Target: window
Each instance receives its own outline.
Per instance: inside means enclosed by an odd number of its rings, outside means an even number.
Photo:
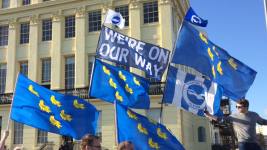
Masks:
[[[52,39],[52,20],[45,20],[47,21],[43,21],[42,28],[42,33],[43,31],[42,37],[42,41],[51,41]]]
[[[75,58],[73,57],[68,57],[67,59],[66,57],[65,64],[65,89],[72,89],[74,88],[75,74]]]
[[[96,11],[98,12],[93,12],[89,13],[89,32],[97,31],[101,30],[101,11]]]
[[[42,84],[44,84],[49,83],[50,85],[51,79],[51,60],[43,60],[42,63]]]
[[[125,26],[129,26],[129,11],[128,6],[123,7],[115,8],[115,11],[120,13],[125,20]]]
[[[199,127],[198,130],[198,142],[206,142],[205,135],[205,128],[203,127]]]
[[[2,117],[0,117],[0,139],[2,139],[1,137],[2,133],[1,135],[2,123]]]
[[[89,55],[88,58],[88,80],[90,84],[90,81],[93,67],[93,65],[95,57],[93,55]]]
[[[0,26],[0,46],[4,46],[8,45],[8,28],[10,27],[6,26],[2,26],[1,28]]]
[[[29,5],[31,2],[31,0],[23,0],[22,5]]]
[[[157,109],[151,109],[147,110],[147,117],[154,120],[155,121],[159,122],[160,113],[161,109],[159,108]],[[161,123],[163,123],[163,118],[161,115]]]
[[[10,6],[10,0],[2,0],[2,8],[9,8]]]
[[[43,0],[44,2],[49,1],[51,0]]]
[[[7,66],[5,65],[0,65],[0,94],[4,94],[5,90],[6,82],[6,72]]]
[[[158,2],[156,1],[154,2],[144,3],[143,5],[144,19],[144,23],[147,23],[158,22]]]
[[[146,73],[145,76],[145,77],[150,83],[154,82],[158,82],[158,80],[156,80],[156,79],[151,77],[151,76]]]
[[[70,38],[75,37],[75,16],[70,16],[72,17],[66,17],[65,20],[65,38]]]
[[[20,44],[25,44],[29,43],[29,23],[25,23],[27,24],[21,24],[21,31]]]
[[[25,126],[21,123],[14,121],[14,144],[23,144],[23,126]]]
[[[25,63],[20,63],[20,73],[25,76],[28,77],[28,62],[23,62]]]
[[[130,67],[128,66],[123,65],[119,64],[116,64],[116,67],[123,69],[130,72]]]
[[[102,113],[100,110],[99,115],[97,121],[97,134],[100,138],[99,137],[99,142],[102,143]]]
[[[219,135],[216,131],[215,134],[215,144],[219,144]]]
[[[48,133],[47,131],[40,130],[38,129],[37,143],[39,144],[44,143],[47,141],[47,137]]]

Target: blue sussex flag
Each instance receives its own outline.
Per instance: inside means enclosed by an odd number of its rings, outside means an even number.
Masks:
[[[150,100],[147,92],[149,88],[150,83],[144,78],[124,70],[108,64],[95,59],[94,72],[92,78],[91,88],[89,94],[89,95],[109,102],[113,104],[115,100],[122,104],[122,105],[127,106],[132,108],[143,109],[149,109],[150,104]]]
[[[161,150],[185,150],[183,146],[181,144],[173,134],[169,128],[151,119],[139,114],[134,112],[128,108],[123,106],[119,104],[116,104],[116,108],[117,128],[118,143],[120,143],[124,141],[129,141],[133,143],[135,149],[140,150],[156,150],[154,149]]]
[[[11,113],[11,119],[16,121],[39,129],[58,134],[69,136],[79,140],[86,134],[91,134],[96,135],[97,129],[97,125],[98,111],[94,106],[80,98],[75,96],[59,94],[44,87],[30,80],[19,73],[18,77],[13,102]]]
[[[169,66],[169,69],[167,79],[166,86],[163,98],[163,102],[174,104],[183,108],[197,115],[205,117],[203,110],[204,109],[208,110],[210,113],[216,116],[222,117],[224,115],[223,114],[220,108],[220,103],[223,93],[223,88],[219,85],[203,78],[189,74],[186,73],[172,66]]]
[[[226,51],[214,44],[205,37],[204,37],[202,33],[187,23],[183,22],[179,37],[175,47],[173,55],[171,61],[171,63],[179,64],[191,67],[209,77],[212,81],[221,85],[224,87],[224,95],[235,101],[245,97],[248,90],[252,84],[256,76],[257,72],[235,58],[229,55]]]
[[[197,15],[191,7],[190,7],[184,19],[185,20],[195,25],[205,27],[207,26],[208,22],[207,20],[204,20]]]

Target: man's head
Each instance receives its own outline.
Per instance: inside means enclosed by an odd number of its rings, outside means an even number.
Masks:
[[[117,150],[134,150],[134,148],[133,144],[129,141],[126,141],[122,142],[118,145]]]
[[[99,141],[99,136],[97,136],[88,134],[84,136],[81,141],[80,146],[81,150],[101,150],[101,145]]]
[[[237,108],[239,113],[246,113],[248,111],[249,105],[249,101],[245,99],[241,99],[237,101],[237,103],[236,108]]]

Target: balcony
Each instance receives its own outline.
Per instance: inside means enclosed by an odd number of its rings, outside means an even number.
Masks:
[[[87,87],[83,88],[69,89],[55,90],[54,91],[56,92],[67,95],[71,95],[76,96],[83,99],[88,99],[89,95],[88,97],[89,88]],[[155,83],[151,83],[149,89],[148,94],[151,95],[162,95],[164,90],[165,84],[165,82],[153,82]],[[12,99],[13,97],[13,93],[8,93],[10,94],[0,94],[0,105],[7,104],[11,104]],[[90,97],[90,99],[94,99],[94,97]]]

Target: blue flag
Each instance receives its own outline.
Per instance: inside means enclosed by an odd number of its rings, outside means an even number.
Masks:
[[[169,128],[151,119],[134,112],[131,110],[117,103],[116,107],[117,127],[118,143],[120,143],[124,141],[129,141],[133,143],[135,149],[138,150],[153,150],[157,149],[164,150],[185,150],[183,146],[181,144],[173,134]]]
[[[109,102],[113,104],[115,100],[125,106],[133,108],[142,109],[149,109],[150,104],[150,100],[147,92],[149,88],[150,83],[144,78],[124,70],[108,64],[95,59],[94,71],[92,79],[91,87],[89,95]]]
[[[207,20],[204,20],[197,15],[191,7],[190,7],[184,19],[185,20],[195,25],[205,27],[207,26],[208,22]]]
[[[223,93],[223,88],[219,85],[203,78],[189,74],[186,73],[172,66],[169,66],[168,74],[167,79],[165,91],[164,90],[163,102],[174,104],[183,108],[197,115],[205,117],[203,110],[204,109],[208,110],[210,113],[216,116],[222,117],[224,115],[223,114],[220,108],[220,104]]]
[[[214,82],[219,84],[223,86],[224,90],[224,95],[235,101],[245,97],[246,93],[253,82],[255,78],[257,73],[252,69],[241,62],[235,58],[229,55],[226,51],[214,44],[202,35],[203,34],[184,21],[174,51],[171,61],[173,63],[184,65],[194,68],[201,73],[207,76]]]
[[[103,25],[97,48],[96,57],[114,62],[119,64],[136,68],[140,69],[144,71],[153,78],[158,79],[156,80],[161,80],[162,76],[168,65],[168,63],[170,52],[169,50],[144,42],[137,40],[122,34],[111,29]]]
[[[86,134],[91,134],[96,135],[97,129],[97,125],[98,111],[94,106],[80,98],[75,96],[59,94],[44,87],[30,80],[19,73],[18,77],[13,102],[11,114],[11,119],[16,121],[39,129],[58,134],[69,136],[79,140]]]

